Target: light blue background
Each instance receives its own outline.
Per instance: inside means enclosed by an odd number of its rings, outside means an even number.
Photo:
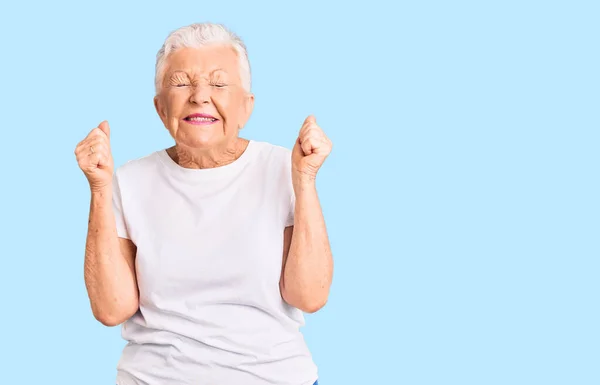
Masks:
[[[334,143],[334,150],[320,174],[318,184],[335,256],[335,275],[329,303],[322,311],[308,317],[304,333],[319,368],[321,385],[374,384],[599,384],[600,209],[598,180],[600,125],[599,3],[591,1],[457,1],[329,3],[323,1],[292,4],[220,1],[198,1],[131,4],[125,1],[79,2],[5,2],[0,8],[1,62],[1,221],[2,384],[114,385],[116,363],[124,345],[119,328],[105,328],[92,317],[83,279],[83,261],[90,190],[72,154],[77,143],[105,118],[110,122],[116,166],[172,144],[152,105],[155,54],[171,30],[198,21],[222,22],[242,36],[249,49],[257,107],[242,136],[290,147],[304,118],[312,112]]]

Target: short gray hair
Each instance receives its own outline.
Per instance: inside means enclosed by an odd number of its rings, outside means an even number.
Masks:
[[[158,94],[161,88],[164,67],[166,60],[170,54],[179,49],[184,48],[198,48],[209,45],[228,45],[234,48],[237,53],[239,58],[240,74],[243,88],[250,93],[251,83],[251,73],[246,46],[239,36],[234,33],[221,24],[207,23],[195,23],[190,25],[182,27],[170,33],[156,56],[155,79],[155,92]]]

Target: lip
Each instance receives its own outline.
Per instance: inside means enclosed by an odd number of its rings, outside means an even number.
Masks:
[[[216,123],[219,120],[210,114],[200,113],[189,114],[186,118],[183,119],[186,123],[194,125],[208,125]],[[198,117],[214,119],[211,121],[192,121],[188,119],[193,118]]]

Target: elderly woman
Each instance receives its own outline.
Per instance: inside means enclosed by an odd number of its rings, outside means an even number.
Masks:
[[[127,163],[113,171],[109,124],[103,120],[75,149],[76,158],[91,187],[91,203],[85,255],[84,276],[93,314],[104,326],[122,325],[122,337],[128,341],[117,367],[117,385],[193,384],[198,385],[259,385],[270,384],[311,385],[317,383],[317,369],[299,329],[304,323],[303,312],[313,313],[325,305],[331,284],[333,264],[326,228],[315,185],[317,172],[330,152],[331,143],[311,115],[304,121],[292,150],[264,142],[245,139],[238,136],[253,111],[254,97],[250,92],[250,68],[244,43],[224,26],[213,24],[192,24],[171,33],[157,54],[154,104],[159,117],[176,144]]]

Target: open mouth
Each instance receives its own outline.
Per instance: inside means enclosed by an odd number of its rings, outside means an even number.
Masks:
[[[196,124],[210,124],[215,122],[219,120],[210,115],[206,114],[192,114],[183,119],[189,123]]]
[[[187,117],[185,119],[186,121],[199,122],[213,122],[217,120],[218,119],[213,118],[195,117],[191,118]]]

